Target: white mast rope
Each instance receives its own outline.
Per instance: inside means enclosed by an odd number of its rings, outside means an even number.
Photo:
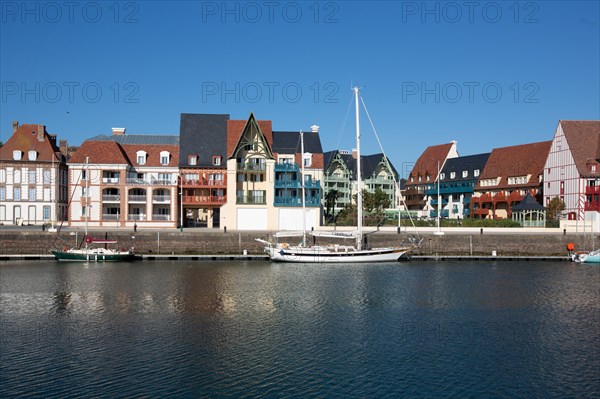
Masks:
[[[334,148],[338,148],[339,150],[339,147],[343,132],[345,128],[349,114],[352,104],[353,104],[354,96],[351,96],[348,106],[346,115],[342,125],[338,133],[337,140],[336,144]]]
[[[377,141],[383,154],[384,159],[390,171],[393,171],[387,156],[384,150],[376,130],[362,96],[361,94],[360,99],[368,119],[375,135]],[[407,212],[412,225],[415,229],[415,233],[419,238],[419,235],[410,213],[407,208]],[[401,187],[396,179],[396,176],[392,173],[394,184],[399,188]],[[407,207],[401,193],[400,191],[400,198],[406,209]],[[400,210],[399,212],[399,219],[400,217]]]

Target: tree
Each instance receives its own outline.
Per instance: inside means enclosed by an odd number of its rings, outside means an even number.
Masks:
[[[339,191],[334,189],[329,191],[328,192],[325,197],[326,214],[331,216],[331,212],[332,208],[335,212],[335,206],[337,201],[339,197]]]
[[[546,216],[547,220],[555,222],[559,221],[563,217],[562,213],[566,207],[565,203],[557,196],[550,200],[546,208]]]
[[[388,195],[379,188],[376,189],[373,193],[363,190],[363,209],[366,213],[375,214],[383,214],[384,209],[390,208],[391,202]]]

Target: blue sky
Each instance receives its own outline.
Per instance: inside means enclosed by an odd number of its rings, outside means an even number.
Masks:
[[[551,139],[559,119],[600,119],[600,9],[598,1],[390,2],[334,1],[182,2],[141,1],[121,2],[26,2],[1,0],[0,19],[0,140],[6,141],[11,133],[11,121],[46,124],[49,131],[75,145],[97,134],[110,133],[112,127],[126,127],[129,134],[178,134],[180,113],[229,113],[233,119],[245,119],[253,111],[258,119],[271,119],[275,130],[308,130],[313,123],[319,125],[324,150],[353,148],[353,109],[342,130],[352,96],[351,85],[358,83],[387,154],[403,175],[427,146],[457,140],[459,155],[489,152],[492,148]],[[379,148],[363,114],[363,153],[379,152]]]

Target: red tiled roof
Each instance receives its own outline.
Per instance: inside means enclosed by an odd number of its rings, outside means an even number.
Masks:
[[[413,168],[406,183],[406,186],[423,184],[426,182],[425,178],[426,174],[430,176],[429,182],[432,182],[436,180],[438,171],[438,160],[440,169],[442,168],[448,154],[452,147],[453,143],[448,143],[446,144],[436,145],[427,147],[427,148],[418,159]],[[423,176],[422,182],[418,182],[418,176]],[[410,177],[414,177],[415,181],[410,183]]]
[[[580,175],[588,177],[597,177],[600,173],[598,169],[594,174],[586,167],[589,160],[596,162],[600,159],[600,121],[559,121],[578,170]]]
[[[116,164],[121,165],[126,164],[130,164],[128,157],[119,144],[113,141],[93,141],[87,140],[82,144],[68,162],[70,164],[82,164],[86,162],[86,157],[88,157],[88,162],[96,164]]]
[[[44,125],[28,124],[22,124],[0,149],[0,160],[13,161],[13,151],[18,150],[22,152],[22,160],[28,161],[28,151],[34,151],[38,152],[36,161],[42,161],[51,162],[54,156],[54,161],[61,161],[57,155],[59,149],[55,144],[54,147],[47,132]],[[38,134],[43,134],[43,141],[38,140]]]
[[[522,187],[537,187],[542,183],[538,180],[538,176],[543,174],[544,167],[552,142],[553,141],[539,142],[493,149],[474,189],[498,189]],[[508,185],[508,177],[514,177],[525,176],[531,175],[528,184]],[[500,177],[499,185],[481,187],[480,182],[485,179],[494,179]]]
[[[227,153],[229,157],[231,157],[240,139],[240,137],[243,131],[250,119],[246,120],[227,120]],[[272,121],[268,120],[257,120],[258,125],[266,140],[269,146],[272,147]]]
[[[137,151],[145,151],[147,154],[146,162],[143,166],[157,167],[162,166],[172,167],[178,165],[179,161],[178,157],[179,153],[179,147],[175,145],[141,144],[120,144],[124,151],[127,157],[133,165],[137,165]],[[160,162],[160,152],[167,151],[170,153],[169,165],[162,165]]]

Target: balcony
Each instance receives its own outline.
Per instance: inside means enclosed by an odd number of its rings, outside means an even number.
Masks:
[[[226,178],[221,180],[213,179],[208,179],[186,180],[182,179],[180,183],[182,187],[190,188],[207,187],[221,187],[225,188],[227,186],[227,182]]]
[[[442,209],[440,214],[442,218],[447,218],[449,215],[449,210],[447,209]],[[436,210],[432,210],[431,212],[430,210],[430,217],[432,218],[436,218],[437,216],[437,212]]]
[[[507,202],[507,197],[505,193],[503,192],[501,192],[494,195],[493,200],[495,202]]]
[[[116,177],[103,177],[102,179],[102,183],[107,184],[119,184],[120,182],[120,178]]]
[[[302,197],[286,196],[275,196],[274,202],[274,206],[302,206]],[[320,206],[320,197],[306,197],[305,206],[310,207]]]
[[[600,194],[600,186],[586,186],[585,190],[585,194],[588,195]]]
[[[317,189],[321,187],[320,180],[314,180],[311,179],[304,181],[304,188],[307,189]]]
[[[298,180],[276,180],[275,183],[275,188],[299,188],[300,184]]]
[[[491,209],[482,208],[478,208],[473,210],[473,215],[476,216],[484,216],[482,217],[488,216]]]
[[[295,163],[276,163],[274,168],[275,172],[298,172],[299,170],[299,166]]]
[[[260,205],[264,205],[266,204],[266,200],[265,196],[256,197],[248,196],[237,196],[236,199],[236,204],[249,204]]]
[[[595,211],[600,212],[600,202],[585,202],[584,206],[584,210],[587,211]]]
[[[115,221],[119,220],[119,214],[102,214],[102,220],[105,221]]]
[[[266,170],[266,164],[264,163],[254,164],[256,163],[238,163],[237,165],[237,169],[238,171],[259,172],[265,172]]]
[[[438,200],[436,199],[434,199],[430,201],[430,204],[433,206],[437,206],[438,204]],[[446,199],[442,199],[442,206],[444,206],[448,204],[448,200]]]
[[[144,195],[130,194],[128,197],[128,201],[131,202],[141,202],[145,203],[147,198],[146,195]]]
[[[145,185],[150,183],[145,180],[146,179],[140,178],[133,178],[129,177],[125,179],[127,184],[140,185]]]
[[[153,202],[158,203],[170,203],[171,198],[170,197],[169,195],[153,195],[152,200],[153,198]]]
[[[183,196],[183,205],[218,205],[226,203],[226,195],[220,196],[214,196],[206,195],[204,196]]]
[[[120,196],[119,194],[113,195],[109,195],[105,194],[103,195],[102,196],[102,201],[105,202],[120,202]]]
[[[153,214],[152,216],[152,220],[155,221],[167,221],[171,220],[171,215],[167,214]]]
[[[476,198],[475,196],[471,197],[472,204],[473,203],[483,203],[492,202],[492,196],[489,194],[484,194]]]
[[[144,214],[129,214],[127,220],[130,221],[145,221],[146,219],[146,215]]]
[[[521,194],[517,191],[513,191],[508,197],[507,199],[509,203],[518,203],[522,201],[525,196]]]
[[[474,188],[470,185],[464,186],[440,186],[440,194],[455,194],[472,193]],[[426,190],[426,195],[437,195],[437,185]]]

